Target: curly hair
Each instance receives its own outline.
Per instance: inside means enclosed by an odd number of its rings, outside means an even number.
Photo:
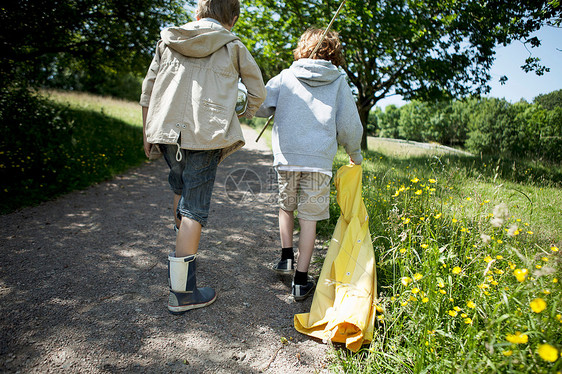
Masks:
[[[326,35],[321,45],[313,58],[327,60],[336,66],[342,66],[345,62],[338,33],[334,31],[329,31]],[[324,31],[320,29],[311,28],[304,32],[300,38],[297,46],[293,52],[294,59],[298,60],[302,58],[310,58],[310,56],[320,39]]]
[[[200,18],[212,18],[220,22],[221,24],[230,25],[235,17],[240,16],[240,4],[239,0],[198,0],[198,7],[195,14]]]

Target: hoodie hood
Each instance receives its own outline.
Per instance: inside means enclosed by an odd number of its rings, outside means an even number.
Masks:
[[[228,43],[240,39],[234,35],[222,26],[212,21],[200,20],[201,21],[191,22],[179,27],[170,27],[161,31],[161,37],[165,44],[177,52],[185,56],[192,57],[204,57],[209,56]]]
[[[343,75],[331,62],[324,60],[312,59],[308,59],[300,59],[296,61],[291,65],[290,70],[299,80],[311,86],[321,86],[330,84],[339,78]]]

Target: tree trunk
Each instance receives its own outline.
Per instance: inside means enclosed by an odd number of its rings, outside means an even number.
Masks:
[[[363,128],[363,133],[361,143],[361,148],[362,150],[366,150],[368,149],[367,140],[367,131],[368,119],[369,113],[372,107],[373,106],[358,106],[358,110],[360,118]]]

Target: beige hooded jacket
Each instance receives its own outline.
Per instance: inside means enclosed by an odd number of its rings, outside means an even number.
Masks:
[[[180,27],[171,27],[163,30],[156,52],[143,83],[140,105],[148,108],[146,127],[147,141],[152,144],[177,144],[179,138],[181,148],[195,150],[223,149],[221,160],[244,145],[244,140],[239,121],[235,112],[238,90],[238,81],[240,77],[248,92],[248,104],[244,117],[251,118],[265,99],[266,91],[260,70],[250,53],[239,39],[219,24],[207,19],[186,24]]]

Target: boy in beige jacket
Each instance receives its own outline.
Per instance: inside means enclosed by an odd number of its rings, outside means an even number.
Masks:
[[[216,300],[216,292],[210,287],[196,288],[196,258],[202,227],[206,224],[217,166],[224,158],[244,145],[244,140],[235,109],[238,93],[239,77],[247,89],[248,102],[244,117],[251,118],[265,99],[266,92],[260,70],[250,53],[237,37],[230,32],[239,17],[240,9],[239,0],[200,0],[196,14],[197,21],[188,23],[180,27],[171,27],[163,30],[153,59],[143,83],[140,103],[142,107],[144,148],[148,158],[154,144],[159,146],[170,169],[169,182],[174,194],[174,206],[178,230],[175,252],[168,257],[168,270],[170,291],[168,309],[172,314],[181,314],[188,310],[207,306]]]

